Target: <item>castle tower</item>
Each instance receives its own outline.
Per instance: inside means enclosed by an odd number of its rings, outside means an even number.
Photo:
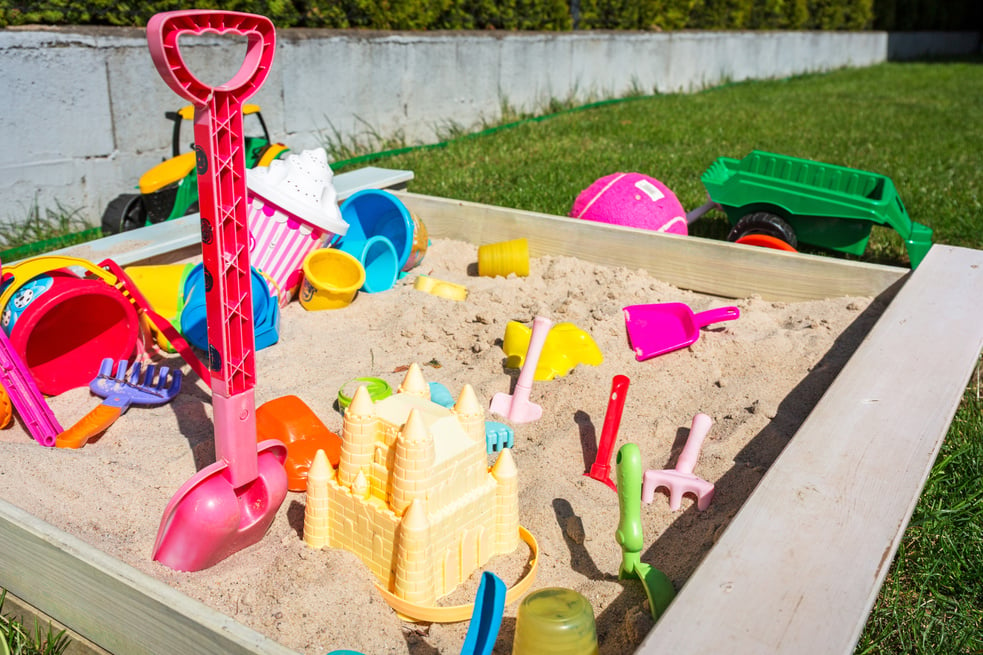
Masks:
[[[434,442],[418,409],[411,409],[406,422],[396,439],[393,446],[395,450],[390,480],[389,497],[390,506],[397,516],[401,516],[415,499],[425,499],[431,482],[432,468],[436,456]]]
[[[436,599],[436,577],[432,564],[433,557],[429,521],[427,514],[426,500],[420,497],[411,503],[399,525],[392,581],[394,594],[407,601],[419,604],[431,605]]]
[[[340,459],[338,469],[338,482],[345,486],[351,486],[361,470],[368,476],[374,450],[377,420],[372,401],[367,389],[360,385],[344,415]]]
[[[484,409],[478,400],[471,384],[464,384],[458,399],[451,411],[456,415],[461,425],[470,437],[481,444],[485,444],[485,414]]]
[[[511,449],[505,448],[501,452],[490,472],[496,481],[495,516],[495,552],[502,553],[511,552],[519,545],[519,536],[518,485],[517,468],[513,459]]]
[[[318,450],[309,469],[306,496],[306,504],[304,518],[303,538],[305,543],[312,548],[319,549],[329,544],[329,533],[330,527],[329,516],[330,502],[328,490],[328,483],[334,472],[332,467],[324,451]]]
[[[421,370],[418,364],[414,362],[409,367],[403,380],[397,389],[396,394],[406,394],[419,397],[429,401],[431,398],[429,385],[424,378]]]

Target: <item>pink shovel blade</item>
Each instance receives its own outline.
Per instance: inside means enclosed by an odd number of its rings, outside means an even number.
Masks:
[[[250,482],[236,489],[231,482],[229,466],[222,460],[204,468],[186,482],[173,497],[165,509],[152,554],[153,559],[175,570],[192,572],[209,568],[238,551],[260,541],[266,533],[286,495],[287,487],[286,473],[283,464],[287,454],[286,445],[276,440],[268,440],[258,444],[258,476]]]
[[[731,306],[716,308],[695,314],[685,303],[662,303],[656,304],[633,305],[624,308],[627,332],[637,360],[641,361],[691,345],[699,338],[700,328],[713,323],[737,319],[740,315],[739,308]]]

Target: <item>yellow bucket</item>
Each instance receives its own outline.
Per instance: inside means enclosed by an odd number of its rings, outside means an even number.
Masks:
[[[306,310],[313,311],[344,308],[351,303],[358,289],[362,287],[365,281],[365,271],[358,259],[346,252],[333,248],[323,248],[311,252],[305,259],[303,263],[304,280],[301,288],[300,303]]]
[[[180,319],[184,306],[184,297],[183,290],[187,276],[194,266],[191,262],[183,264],[128,266],[124,270],[154,310],[180,331]],[[141,323],[151,334],[159,347],[168,352],[177,352],[153,322],[141,313]]]
[[[512,273],[522,277],[529,276],[529,258],[528,243],[526,237],[513,240],[483,245],[478,248],[478,275],[491,277],[500,276],[506,277]]]

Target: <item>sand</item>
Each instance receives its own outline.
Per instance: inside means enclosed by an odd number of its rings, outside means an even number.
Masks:
[[[540,564],[533,590],[550,585],[575,589],[592,602],[601,654],[631,653],[653,625],[640,582],[616,579],[622,553],[613,535],[620,519],[616,493],[584,474],[594,459],[613,377],[622,373],[631,379],[617,444],[638,443],[644,470],[673,467],[695,413],[704,412],[714,420],[694,473],[717,486],[711,507],[701,513],[689,497],[675,513],[662,493],[642,509],[645,544],[641,560],[665,572],[678,589],[699,564],[879,315],[883,307],[868,298],[838,298],[817,302],[775,303],[752,297],[734,301],[682,291],[639,271],[598,266],[562,256],[533,259],[529,277],[477,277],[475,245],[437,239],[421,265],[385,293],[359,295],[345,310],[307,312],[294,300],[282,311],[279,343],[257,353],[256,403],[291,394],[301,397],[331,430],[341,431],[336,391],[353,376],[380,376],[396,388],[409,364],[418,362],[428,382],[441,382],[455,395],[469,382],[484,404],[497,392],[511,392],[519,371],[506,368],[502,342],[507,321],[530,323],[536,315],[574,324],[591,335],[605,357],[600,366],[579,365],[566,376],[533,384],[530,400],[544,408],[541,420],[515,426],[514,457],[519,470],[520,522],[539,540]],[[0,433],[0,497],[298,652],[319,655],[344,647],[367,653],[459,653],[468,624],[412,624],[401,621],[374,589],[374,578],[353,554],[334,549],[312,550],[302,542],[304,494],[289,493],[264,540],[196,574],[176,572],[150,559],[163,508],[181,485],[214,458],[209,388],[189,371],[181,392],[171,404],[153,408],[133,407],[99,438],[77,451],[41,448],[18,422]],[[683,301],[695,311],[734,304],[741,311],[739,320],[707,326],[691,347],[638,363],[626,339],[624,305]],[[83,387],[48,400],[60,422],[68,427],[101,401]],[[470,296],[462,303],[414,290],[417,273],[468,286]],[[524,544],[515,553],[494,559],[489,566],[510,585],[522,574],[529,552]],[[517,604],[507,606],[495,653],[510,653]],[[472,602],[479,573],[442,603]]]

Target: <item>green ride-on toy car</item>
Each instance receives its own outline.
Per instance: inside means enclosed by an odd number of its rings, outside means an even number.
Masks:
[[[855,169],[760,151],[753,151],[741,160],[723,157],[715,161],[701,177],[712,203],[716,203],[726,214],[732,228],[727,240],[740,242],[752,235],[762,235],[795,248],[798,243],[858,256],[865,252],[872,226],[879,225],[894,228],[901,236],[914,270],[931,247],[932,229],[911,220],[892,181],[886,176]]]
[[[153,167],[141,176],[138,183],[139,193],[122,194],[108,204],[102,216],[102,228],[104,233],[113,234],[180,217],[198,211],[198,191],[194,149],[182,152],[180,138],[182,122],[194,120],[194,106],[188,105],[175,112],[166,112],[165,117],[173,121],[172,157]],[[246,123],[258,124],[262,136],[245,136],[245,158],[247,167],[268,166],[270,162],[283,156],[289,150],[284,144],[272,142],[258,105],[245,103],[242,110]],[[255,117],[255,121],[249,120],[250,115]]]

